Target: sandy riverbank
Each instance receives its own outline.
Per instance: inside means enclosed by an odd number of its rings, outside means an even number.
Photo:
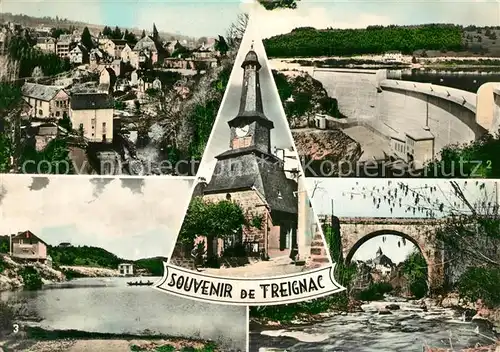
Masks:
[[[199,342],[191,342],[187,340],[160,340],[156,341],[144,340],[110,339],[101,340],[97,339],[84,339],[72,340],[70,339],[58,340],[38,341],[28,340],[5,341],[0,343],[0,352],[18,351],[33,352],[85,352],[89,351],[112,352],[151,351],[188,352],[214,352],[221,351],[211,344]]]
[[[154,337],[93,333],[74,330],[61,330],[51,331],[38,328],[24,328],[15,334],[11,334],[6,338],[0,340],[0,352],[18,351],[35,352],[61,352],[65,351],[74,352],[95,351],[108,352],[152,351],[179,352],[220,352],[221,350],[214,342],[206,340],[164,336]]]
[[[24,287],[23,272],[26,267],[33,267],[40,276],[43,284],[47,284],[67,281],[69,273],[75,274],[79,277],[115,277],[120,276],[118,270],[94,267],[74,266],[62,266],[57,269],[55,269],[47,265],[37,262],[29,263],[20,263],[15,261],[9,256],[5,254],[0,254],[0,291],[15,290]]]
[[[115,277],[120,276],[119,272],[120,271],[106,268],[87,267],[81,266],[61,266],[60,269],[63,270],[69,270],[82,276],[87,277]]]

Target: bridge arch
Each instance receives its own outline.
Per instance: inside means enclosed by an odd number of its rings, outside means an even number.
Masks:
[[[367,234],[363,237],[358,240],[350,249],[346,249],[347,253],[345,260],[346,264],[350,264],[354,255],[364,244],[373,239],[377,237],[384,236],[397,236],[403,238],[413,244],[419,251],[423,256],[425,260],[427,267],[427,279],[426,279],[428,291],[430,291],[432,278],[430,277],[432,269],[430,269],[432,262],[429,256],[429,250],[424,250],[421,246],[423,245],[413,237],[403,232],[397,230],[389,229],[385,230],[383,229],[381,230],[377,230]]]
[[[428,280],[429,291],[433,292],[440,288],[444,281],[444,273],[443,252],[439,247],[435,236],[436,222],[424,219],[372,218],[339,218],[342,243],[342,249],[346,264],[350,263],[356,251],[365,243],[371,239],[383,235],[393,235],[401,237],[407,240],[416,246],[422,254],[427,264]]]
[[[389,229],[385,230],[377,230],[373,232],[367,234],[356,242],[347,252],[347,254],[345,257],[345,261],[348,265],[352,260],[352,258],[359,248],[364,244],[374,238],[381,236],[388,235],[397,236],[405,239],[412,243],[422,254],[428,263],[428,259],[426,254],[417,240],[403,232],[398,231]]]

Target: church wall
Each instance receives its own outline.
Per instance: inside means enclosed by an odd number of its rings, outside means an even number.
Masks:
[[[265,203],[255,191],[249,190],[247,191],[231,192],[231,200],[235,201],[243,210],[247,215],[247,219],[251,220],[254,216],[261,216],[263,220],[261,230],[253,227],[243,229],[243,242],[257,242],[259,245],[259,251],[266,248],[266,233],[268,240],[266,252],[267,253],[272,250],[275,251],[279,251],[280,247],[280,226],[273,225],[270,214],[266,207],[262,206]],[[206,200],[216,202],[223,200],[226,200],[227,193],[223,193],[219,194],[210,194],[203,197]]]
[[[254,143],[259,149],[260,150],[264,152],[269,152],[270,143],[268,130],[264,127],[255,123],[254,122],[255,127],[252,128],[254,135]]]
[[[279,226],[271,226],[270,229],[269,233],[268,248],[268,253],[270,257],[273,257],[273,254],[280,251],[280,237],[281,227]]]
[[[230,192],[231,200],[235,201],[243,210],[247,214],[247,218],[250,220],[255,216],[262,216],[264,219],[269,218],[268,212],[264,206],[258,206],[263,204],[263,201],[255,191],[249,190],[250,191]],[[243,242],[259,242],[259,250],[265,247],[265,236],[266,230],[265,225],[265,221],[262,229],[250,228],[243,228]],[[203,197],[206,200],[216,202],[223,200],[226,200],[227,193],[223,193],[219,194],[210,194]]]

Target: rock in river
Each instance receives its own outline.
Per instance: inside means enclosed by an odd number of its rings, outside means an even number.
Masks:
[[[379,315],[388,315],[393,313],[390,310],[386,309],[380,309],[378,312]]]
[[[386,305],[385,308],[387,310],[399,310],[400,308],[400,306],[396,304],[388,304],[390,305]]]

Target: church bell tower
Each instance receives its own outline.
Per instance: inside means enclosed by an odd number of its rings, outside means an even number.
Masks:
[[[243,149],[255,149],[266,154],[271,154],[271,143],[270,132],[274,127],[273,122],[266,117],[263,110],[262,95],[260,83],[259,71],[262,67],[259,61],[256,53],[253,49],[253,43],[241,66],[244,70],[243,77],[239,111],[236,117],[228,122],[231,130],[230,137],[230,147],[232,150]]]

